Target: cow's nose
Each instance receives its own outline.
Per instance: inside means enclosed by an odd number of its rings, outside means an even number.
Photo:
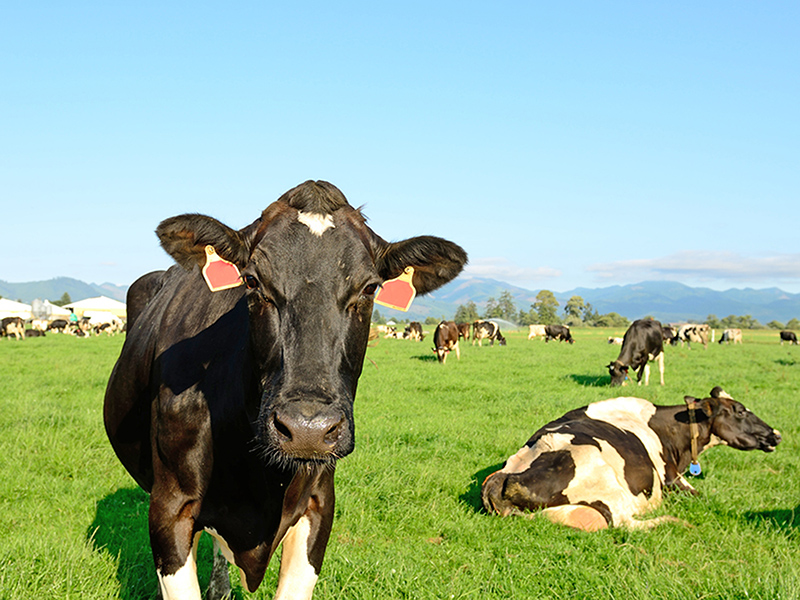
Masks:
[[[280,450],[291,457],[301,459],[318,459],[327,457],[335,452],[336,447],[342,436],[346,421],[344,415],[339,411],[325,407],[321,410],[311,410],[311,406],[297,406],[292,405],[276,410],[269,421],[269,425]]]

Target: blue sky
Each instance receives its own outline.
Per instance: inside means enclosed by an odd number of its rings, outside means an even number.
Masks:
[[[127,285],[142,273],[171,265],[152,232],[162,219],[185,212],[209,213],[234,228],[244,227],[283,192],[306,179],[325,179],[339,186],[354,206],[363,206],[374,230],[388,240],[433,233],[459,242],[471,255],[467,274],[491,277],[531,289],[564,290],[667,279],[716,289],[776,287],[800,293],[800,4],[787,2],[625,3],[460,2],[110,3],[77,2],[17,3],[0,8],[0,195],[4,212],[2,280],[19,283],[62,276]]]

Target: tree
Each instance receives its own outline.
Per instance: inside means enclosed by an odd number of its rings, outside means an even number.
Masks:
[[[483,318],[499,317],[499,310],[497,302],[494,297],[489,297],[487,300]]]
[[[62,307],[72,302],[70,295],[65,291],[59,300],[51,301],[51,303],[57,306]]]
[[[442,321],[434,317],[430,316],[425,319],[424,323],[427,325],[439,325],[437,324]]]
[[[597,326],[596,321],[599,317],[598,313],[591,304],[587,302],[584,308],[582,321],[587,325],[593,326]]]
[[[797,318],[793,318],[787,322],[785,326],[786,330],[800,329],[800,322]]]
[[[560,321],[557,315],[557,309],[559,304],[552,292],[548,290],[541,290],[536,297],[536,301],[532,306],[532,310],[536,312],[538,317],[539,324],[559,324]]]
[[[716,315],[712,314],[709,314],[705,321],[712,329],[721,328],[721,324],[719,320]]]
[[[611,312],[603,315],[598,316],[595,320],[595,326],[602,327],[628,327],[630,323],[626,317],[622,316],[615,312]]]
[[[767,327],[771,329],[780,330],[784,329],[784,325],[779,322],[775,320],[774,320],[767,323]]]
[[[454,319],[456,323],[471,323],[479,319],[477,307],[473,301],[469,301],[466,305],[459,305],[456,311]]]
[[[504,290],[501,294],[497,306],[497,312],[501,313],[496,316],[512,322],[516,320],[517,312],[516,306],[512,295],[510,291]]]

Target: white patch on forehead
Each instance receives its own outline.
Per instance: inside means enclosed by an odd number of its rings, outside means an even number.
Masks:
[[[335,227],[332,215],[325,215],[317,213],[310,213],[299,211],[297,219],[301,223],[307,226],[313,234],[319,237],[327,230]]]

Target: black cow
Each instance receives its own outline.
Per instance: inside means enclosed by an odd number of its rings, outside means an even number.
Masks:
[[[549,342],[551,338],[557,340],[560,342],[565,341],[572,344],[576,341],[572,338],[569,326],[559,325],[545,325],[545,342]]]
[[[781,345],[783,345],[784,341],[790,342],[791,344],[798,345],[798,340],[796,334],[791,331],[785,330],[780,332]]]
[[[662,338],[663,342],[671,343],[673,344],[677,343],[676,336],[677,335],[676,331],[673,327],[669,326],[662,326]]]
[[[659,506],[664,488],[676,488],[692,493],[697,493],[682,474],[704,449],[721,443],[740,450],[758,449],[770,453],[782,441],[779,433],[716,386],[708,398],[701,400],[685,396],[686,405],[658,406],[639,398],[616,398],[595,403],[572,411],[539,429],[522,449],[508,459],[502,469],[487,477],[482,486],[482,500],[487,511],[505,516],[540,509],[551,521],[590,531],[608,527],[649,528],[674,518],[668,516],[642,521],[634,517]],[[696,439],[696,456],[692,455],[692,436]],[[691,422],[697,423],[694,434]]]
[[[459,338],[458,326],[452,321],[443,321],[438,324],[434,334],[434,346],[433,350],[437,355],[438,360],[441,364],[445,364],[448,353],[455,349],[457,357],[460,361]]]
[[[628,372],[630,368],[637,372],[637,380],[640,384],[644,372],[645,385],[649,385],[649,361],[656,360],[659,366],[660,374],[660,383],[664,386],[664,360],[662,327],[659,322],[651,319],[635,320],[624,335],[622,346],[617,360],[608,365],[612,386],[624,384],[628,377]]]
[[[59,333],[63,333],[67,330],[69,326],[69,322],[64,319],[56,319],[49,324],[47,330],[50,331],[54,331]]]
[[[492,347],[496,339],[501,346],[506,346],[506,340],[500,331],[499,327],[495,322],[479,320],[473,323],[473,335],[472,344],[473,346],[477,340],[479,347],[482,347],[482,340],[488,339]]]
[[[459,245],[429,235],[389,244],[372,231],[335,185],[309,181],[285,193],[251,224],[237,231],[209,217],[193,214],[166,219],[155,230],[163,247],[181,265],[142,277],[131,286],[128,296],[129,332],[107,387],[104,408],[105,427],[116,454],[138,484],[150,493],[150,540],[163,599],[201,598],[192,549],[201,530],[210,531],[228,559],[239,567],[245,588],[253,592],[262,582],[268,562],[280,543],[283,547],[277,597],[310,598],[321,567],[334,513],[334,466],[354,448],[353,400],[366,351],[374,293],[380,284],[414,267],[413,282],[418,294],[427,293],[457,276],[467,259]],[[215,571],[208,597],[220,598],[230,590],[224,561],[215,555]]]

